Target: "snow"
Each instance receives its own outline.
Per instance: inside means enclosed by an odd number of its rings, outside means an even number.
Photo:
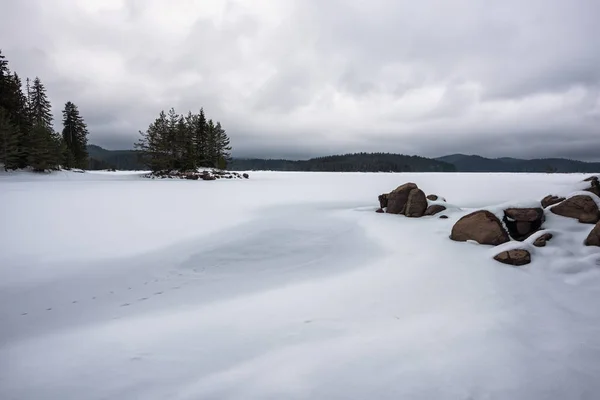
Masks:
[[[522,243],[510,242],[496,248],[448,240],[451,227],[462,215],[481,207],[497,214],[506,206],[536,205],[547,194],[570,196],[587,187],[580,182],[587,175],[533,174],[409,174],[250,172],[250,180],[194,181],[141,179],[142,173],[101,172],[37,174],[20,172],[0,175],[0,399],[12,399],[480,399],[596,399],[600,388],[600,249],[581,245],[592,226],[548,213],[544,230]],[[448,220],[431,217],[416,219],[375,213],[378,195],[412,180],[428,194],[434,193],[449,199]],[[499,251],[519,247],[531,251],[533,263],[521,268],[508,267],[491,259]],[[555,236],[543,249],[531,246],[536,237],[548,231]]]

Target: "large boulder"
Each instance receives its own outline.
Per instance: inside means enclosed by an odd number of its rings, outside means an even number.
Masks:
[[[465,241],[472,240],[478,243],[495,246],[510,241],[509,237],[507,233],[504,229],[500,220],[495,215],[488,211],[484,210],[480,210],[467,215],[463,217],[453,226],[450,238],[456,241]]]
[[[585,241],[585,245],[588,246],[600,246],[600,222],[598,222],[594,228],[592,230],[588,236]]]
[[[548,195],[541,200],[541,204],[544,209],[555,204],[557,204],[565,200],[567,198],[552,195]]]
[[[430,205],[426,210],[424,214],[426,216],[430,216],[435,215],[447,209],[445,208],[447,207],[440,205]]]
[[[387,208],[386,212],[392,214],[405,214],[406,205],[410,192],[414,189],[418,189],[417,185],[413,183],[405,183],[394,190],[387,195]]]
[[[600,219],[600,212],[598,207],[594,200],[590,196],[584,195],[576,195],[551,208],[551,212],[557,215],[578,219],[581,223],[597,223]]]
[[[520,266],[528,264],[531,262],[531,257],[530,253],[526,250],[520,249],[515,249],[502,252],[495,256],[494,259],[504,264],[515,266]]]
[[[413,189],[410,193],[406,204],[405,213],[406,217],[414,217],[418,218],[423,216],[427,208],[427,200],[425,195],[423,191],[419,189]]]
[[[511,208],[504,210],[503,220],[511,237],[516,240],[523,241],[541,228],[541,226],[544,221],[544,213],[542,208]]]

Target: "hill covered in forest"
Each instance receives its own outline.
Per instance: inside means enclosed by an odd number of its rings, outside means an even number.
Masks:
[[[446,162],[423,157],[384,153],[355,153],[351,154],[328,156],[296,161],[287,160],[243,159],[233,159],[230,164],[230,170],[262,170],[299,171],[353,172],[456,172],[454,165]]]
[[[588,162],[559,158],[532,159],[530,160],[511,158],[506,157],[492,159],[474,155],[455,154],[442,157],[435,159],[437,160],[453,164],[459,172],[531,172],[554,173],[593,173],[600,172],[600,162]]]
[[[307,160],[300,160],[244,158],[234,158],[230,161],[228,169],[236,171],[255,170],[294,171],[366,172],[520,172],[593,173],[600,172],[600,163],[556,158],[526,160],[513,158],[487,158],[475,155],[456,154],[432,159],[424,157],[385,153],[357,153],[314,158]],[[90,161],[89,169],[143,170],[147,168],[139,158],[139,153],[134,150],[121,150],[111,151],[95,145],[89,145],[88,150]]]

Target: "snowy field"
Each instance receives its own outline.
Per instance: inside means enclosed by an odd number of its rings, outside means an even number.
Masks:
[[[216,181],[146,180],[132,173],[56,173],[50,176],[1,172],[0,177],[0,399],[147,399],[467,399],[600,399],[600,249],[581,245],[591,226],[551,214],[544,226],[556,236],[545,248],[530,247],[533,263],[516,269],[492,260],[499,249],[448,240],[451,227],[463,214],[484,207],[495,212],[507,204],[530,205],[548,194],[567,195],[583,188],[583,175],[539,174],[361,174],[256,172],[247,180]],[[377,196],[411,180],[426,192],[444,196],[451,206],[446,221],[433,216],[417,219],[375,213]]]

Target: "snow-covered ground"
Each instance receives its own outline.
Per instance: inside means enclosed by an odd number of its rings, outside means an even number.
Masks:
[[[448,240],[453,222],[469,211],[484,207],[496,212],[504,204],[530,204],[549,194],[566,195],[582,188],[583,175],[509,174],[360,174],[255,172],[248,180],[214,181],[146,180],[133,173],[59,173],[43,176],[25,173],[0,173],[0,399],[474,399],[598,399],[600,392],[600,249],[581,245],[591,226],[551,214],[544,226],[556,235],[545,248],[531,248],[533,263],[516,269],[491,260],[499,249]],[[444,196],[453,207],[447,220],[431,217],[416,219],[375,213],[378,195],[408,181],[416,182],[425,192]]]

